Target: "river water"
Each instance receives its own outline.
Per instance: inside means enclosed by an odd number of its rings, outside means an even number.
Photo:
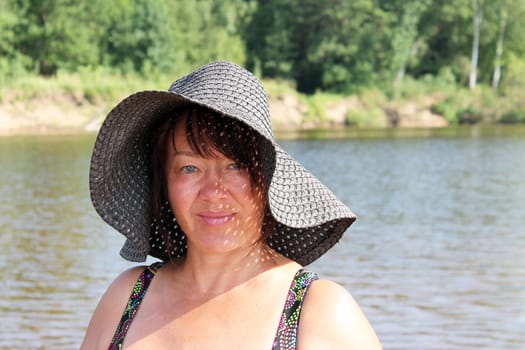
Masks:
[[[355,131],[332,134],[337,138],[329,140],[282,140],[281,144],[334,191],[360,217],[337,246],[310,267],[322,275],[342,283],[355,297],[376,330],[385,349],[413,350],[428,349],[489,349],[524,350],[525,343],[525,127],[494,127],[490,129],[469,128],[417,131]],[[93,309],[104,290],[118,273],[132,265],[117,256],[124,239],[100,220],[89,202],[87,178],[93,135],[23,136],[0,137],[0,259],[2,294],[0,301],[0,349],[69,349],[78,348]]]

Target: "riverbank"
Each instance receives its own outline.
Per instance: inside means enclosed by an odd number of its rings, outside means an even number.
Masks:
[[[386,103],[370,108],[363,99],[356,96],[341,97],[327,96],[318,96],[308,99],[301,95],[290,90],[280,91],[273,89],[270,95],[270,107],[273,126],[276,131],[290,131],[321,128],[337,128],[346,127],[350,125],[372,127],[443,127],[448,125],[447,120],[442,116],[432,112],[432,107],[436,102],[436,98],[431,96],[417,101],[406,101],[402,103]],[[86,132],[97,132],[105,116],[116,102],[128,94],[124,94],[116,100],[100,98],[94,100],[83,95],[63,90],[59,90],[39,96],[21,98],[14,92],[4,95],[0,104],[0,134],[28,134]],[[352,123],[347,116],[352,113],[358,115],[369,115],[368,120],[364,119]]]
[[[424,82],[407,80],[398,90],[388,92],[372,89],[348,96],[318,92],[312,95],[299,94],[293,85],[286,81],[264,80],[264,84],[268,92],[273,126],[276,132],[283,132],[319,129],[374,128],[439,128],[454,124],[465,124],[509,122],[525,122],[525,112],[518,101],[522,101],[521,95],[498,96],[493,90],[481,87],[472,91],[455,85],[443,84],[438,81]],[[143,78],[137,75],[116,75],[100,70],[88,70],[74,74],[59,74],[54,77],[25,76],[15,80],[4,81],[0,87],[0,135],[97,132],[105,116],[118,101],[136,91],[161,88],[171,83],[158,77]]]
[[[65,96],[62,94],[57,94],[56,96],[4,103],[0,105],[0,135],[19,134],[65,133],[80,132],[95,132],[99,128],[102,118],[107,108],[106,106],[74,101],[70,96]]]

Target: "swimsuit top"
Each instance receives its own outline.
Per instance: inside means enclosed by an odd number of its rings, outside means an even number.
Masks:
[[[279,324],[276,336],[273,345],[272,350],[291,350],[296,349],[297,335],[301,307],[308,288],[311,282],[318,279],[317,274],[301,268],[295,275],[290,287]],[[164,264],[160,262],[156,262],[148,267],[146,267],[139,277],[134,287],[110,345],[108,350],[117,350],[122,349],[123,342],[129,328],[137,312],[149,286],[151,281],[159,268]]]

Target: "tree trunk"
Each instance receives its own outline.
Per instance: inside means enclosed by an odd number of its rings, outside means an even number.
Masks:
[[[503,51],[503,47],[504,35],[506,27],[507,21],[507,4],[505,0],[501,0],[500,20],[498,37],[496,45],[496,51],[494,72],[492,82],[492,89],[498,89],[501,77],[501,59]]]
[[[470,89],[474,89],[476,87],[477,77],[477,68],[479,53],[479,41],[483,10],[483,0],[472,0],[473,10],[474,11],[473,18],[473,42],[470,73],[469,86]]]
[[[414,56],[416,55],[420,45],[420,39],[416,39],[411,46],[409,53],[405,56],[405,58],[402,63],[402,65],[399,69],[396,75],[396,77],[394,81],[394,86],[399,86],[399,85],[402,81],[404,78],[408,64],[409,60]]]

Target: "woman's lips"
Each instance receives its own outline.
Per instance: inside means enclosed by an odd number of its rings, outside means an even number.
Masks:
[[[208,212],[210,213],[202,213],[198,214],[198,215],[204,223],[215,226],[222,225],[223,225],[232,221],[234,216],[234,213],[215,213]]]

